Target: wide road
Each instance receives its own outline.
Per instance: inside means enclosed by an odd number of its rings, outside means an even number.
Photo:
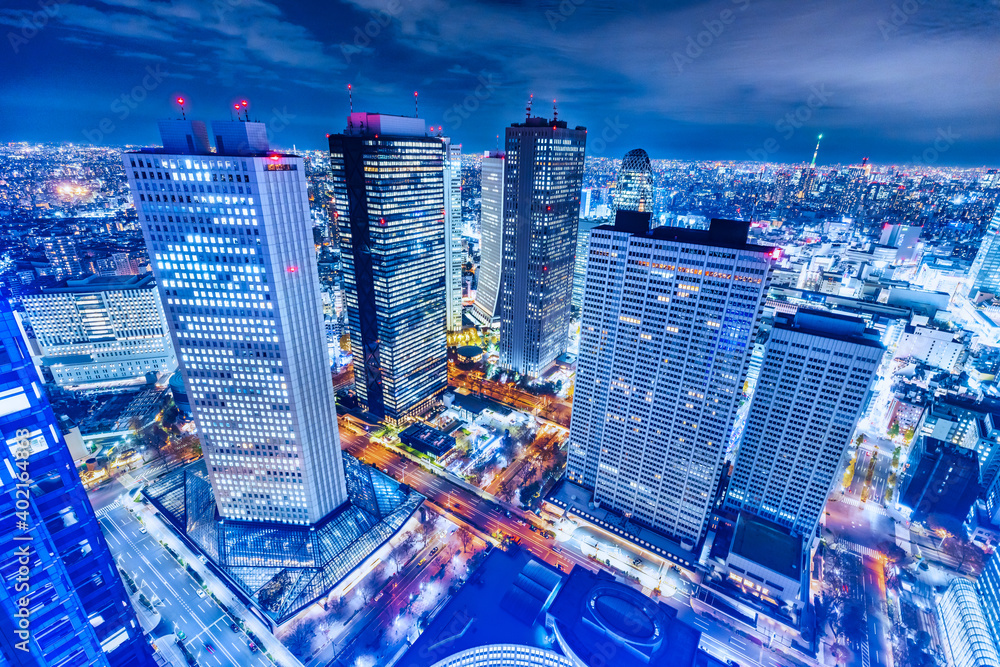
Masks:
[[[592,570],[596,566],[585,557],[563,549],[558,553],[552,550],[556,543],[531,530],[528,524],[515,516],[507,517],[505,509],[496,502],[486,500],[452,482],[445,477],[436,475],[426,470],[419,465],[369,440],[368,435],[356,435],[345,429],[341,429],[342,447],[351,454],[365,462],[374,465],[399,481],[409,485],[439,507],[485,533],[490,534],[499,531],[520,539],[520,544],[538,558],[554,566],[562,566],[567,573],[574,565],[582,565]]]
[[[271,667],[271,662],[259,652],[250,652],[248,638],[243,632],[230,630],[231,620],[216,604],[210,596],[199,597],[200,587],[181,565],[155,540],[142,532],[142,525],[125,509],[112,503],[96,509],[102,514],[100,521],[113,555],[122,568],[129,573],[144,595],[156,604],[162,619],[150,635],[154,638],[182,631],[185,635],[184,643],[203,667],[230,667],[237,665],[244,667]],[[207,645],[213,646],[214,653],[208,652]]]

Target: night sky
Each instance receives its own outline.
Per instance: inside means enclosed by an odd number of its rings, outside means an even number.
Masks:
[[[825,134],[819,164],[853,163],[868,155],[876,163],[913,163],[931,155],[938,165],[1000,165],[1000,1],[862,0],[714,0],[710,2],[613,2],[606,0],[465,3],[454,0],[311,0],[293,3],[258,0],[3,0],[0,16],[4,37],[0,52],[0,141],[68,141],[117,145],[158,142],[154,120],[178,114],[172,100],[180,93],[188,99],[188,118],[227,119],[233,100],[249,99],[252,117],[269,123],[273,146],[322,149],[325,133],[342,131],[348,107],[346,84],[353,83],[355,111],[413,114],[413,91],[419,91],[419,114],[474,152],[492,148],[508,123],[523,119],[528,93],[535,94],[535,112],[550,117],[555,98],[560,119],[589,128],[588,155],[620,157],[631,148],[643,147],[655,158],[809,161],[818,132]]]

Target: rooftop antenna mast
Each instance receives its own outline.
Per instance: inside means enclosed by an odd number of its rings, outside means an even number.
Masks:
[[[248,108],[248,104],[247,100],[242,100],[241,103],[244,113],[244,121],[249,122]]]
[[[819,149],[821,140],[822,140],[823,136],[822,134],[819,134],[817,142],[812,159],[811,166],[813,168],[815,167]]]
[[[179,97],[175,100],[179,106],[182,113],[182,119],[186,121],[186,116],[184,107],[185,101],[184,97]]]
[[[418,93],[416,90],[414,93],[415,114],[415,118],[419,118],[418,111]]]
[[[557,106],[557,102],[554,98],[553,103],[553,121],[554,123],[557,119],[558,115]]]
[[[347,86],[348,91],[349,95],[349,99],[350,113],[353,114],[353,98],[352,85],[349,83]]]
[[[531,110],[533,101],[533,94],[531,94],[530,93],[528,102],[526,108],[526,120],[530,118],[531,114]]]

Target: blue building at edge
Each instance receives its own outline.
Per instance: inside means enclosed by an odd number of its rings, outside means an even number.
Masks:
[[[98,522],[93,511],[7,301],[0,300],[0,516],[0,664],[49,667],[146,667],[154,664],[151,650],[139,625]],[[27,614],[27,644],[24,637],[20,614]],[[29,450],[26,460],[15,456]]]

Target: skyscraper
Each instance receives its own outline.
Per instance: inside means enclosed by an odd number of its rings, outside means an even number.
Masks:
[[[848,447],[884,350],[877,338],[866,334],[864,321],[856,318],[801,309],[793,316],[778,315],[768,341],[726,498],[726,506],[762,517],[808,538],[813,535]]]
[[[998,206],[991,221],[987,226],[983,239],[969,272],[969,278],[970,296],[974,297],[978,291],[996,295],[1000,293],[1000,206]]]
[[[653,196],[653,186],[650,160],[647,153],[642,149],[633,149],[625,155],[616,178],[614,198],[614,210],[624,210],[644,212],[652,212]]]
[[[461,145],[452,145],[445,137],[444,184],[445,210],[446,286],[446,319],[448,331],[460,331],[462,327],[462,282],[463,251],[462,244],[462,208],[461,187],[462,183],[461,160]]]
[[[575,252],[586,137],[586,128],[568,129],[565,121],[532,117],[506,128],[503,242],[501,265],[501,285],[498,308],[500,320],[500,366],[531,377],[538,377],[566,350],[572,291]]]
[[[649,230],[649,213],[618,211],[614,225],[601,225],[591,232],[581,328],[581,339],[569,442],[568,479],[594,491],[594,500],[691,546],[703,536],[718,481],[770,275],[773,249],[748,243],[749,223],[714,219],[707,231],[662,226]]]
[[[7,444],[0,453],[0,516],[4,516],[4,529],[0,535],[0,566],[4,573],[0,594],[0,665],[84,665],[88,667],[152,667],[152,654],[136,619],[110,551],[79,478],[71,456],[6,300],[0,300],[0,435]]]
[[[43,355],[42,364],[49,368],[57,385],[74,386],[145,378],[147,373],[161,374],[172,372],[176,367],[176,360],[159,294],[151,274],[140,276],[90,276],[24,295],[21,301]]]
[[[443,183],[445,143],[441,137],[428,136],[422,119],[360,112],[351,114],[345,133],[330,136],[331,165],[340,233],[344,278],[357,396],[364,409],[379,418],[394,422],[425,409],[447,386],[445,189]]]
[[[481,169],[481,208],[480,225],[481,235],[480,250],[481,258],[477,276],[477,286],[474,313],[481,324],[488,325],[492,323],[497,312],[497,305],[501,279],[501,271],[503,243],[504,201],[504,174],[505,156],[502,151],[492,151],[483,157]]]
[[[200,438],[219,512],[224,519],[302,524],[315,523],[346,502],[347,498],[324,328],[303,158],[270,150],[264,123],[213,122],[217,152],[210,152],[205,124],[199,121],[160,121],[163,147],[126,153],[123,160]]]

